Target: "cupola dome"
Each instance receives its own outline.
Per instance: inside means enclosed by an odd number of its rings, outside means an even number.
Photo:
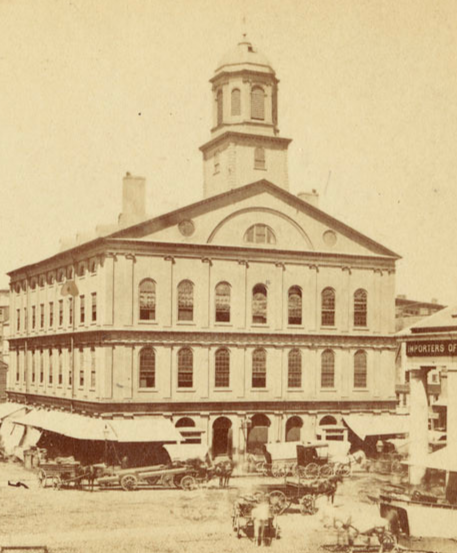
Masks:
[[[239,42],[237,46],[226,54],[224,56],[220,61],[215,72],[229,72],[236,71],[247,67],[253,70],[275,75],[275,72],[267,58],[252,45],[244,34],[242,41]]]

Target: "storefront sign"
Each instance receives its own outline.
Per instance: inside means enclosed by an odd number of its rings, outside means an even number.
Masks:
[[[430,341],[424,341],[406,342],[406,355],[409,357],[432,357],[441,356],[446,357],[453,356],[457,356],[457,340],[434,340]]]

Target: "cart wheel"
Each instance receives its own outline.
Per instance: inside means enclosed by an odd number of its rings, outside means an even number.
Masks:
[[[325,464],[321,466],[319,470],[319,476],[323,478],[328,478],[332,476],[333,476],[334,470],[332,465],[328,464]]]
[[[384,531],[379,538],[380,543],[382,548],[381,549],[382,553],[391,551],[395,548],[396,544],[395,536],[390,532],[388,531]]]
[[[351,472],[351,465],[349,464],[342,464],[338,465],[336,472],[337,475],[347,477],[345,476],[350,476]]]
[[[311,514],[311,515],[315,513],[315,499],[313,495],[309,494],[303,496],[300,500],[300,510],[301,514],[305,515],[307,514]]]
[[[319,472],[319,466],[315,463],[310,463],[305,467],[304,472],[305,478],[314,479],[318,478]]]
[[[196,488],[196,482],[193,476],[189,475],[185,475],[181,480],[179,484],[181,488],[188,491],[192,490]]]
[[[46,478],[47,480],[46,472],[42,469],[41,468],[38,472],[37,477],[39,482],[39,486],[44,488],[45,486],[46,488]]]
[[[62,480],[59,474],[52,477],[52,483],[53,489],[58,490],[60,490],[62,485]]]
[[[265,461],[260,461],[255,463],[255,471],[259,473],[262,473],[264,469]]]
[[[125,491],[132,491],[136,489],[138,484],[138,478],[133,474],[127,474],[121,477],[120,483],[122,487]]]
[[[282,514],[288,506],[286,495],[282,491],[278,490],[273,490],[268,496],[270,505],[272,506],[273,513],[276,515]]]

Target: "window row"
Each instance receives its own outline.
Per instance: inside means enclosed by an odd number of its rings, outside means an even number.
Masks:
[[[66,268],[62,268],[52,272],[38,276],[30,278],[29,285],[30,289],[34,290],[37,286],[41,288],[47,284],[52,285],[56,282],[61,283],[65,280],[70,281],[74,279],[75,272],[72,266]],[[96,259],[92,259],[89,261],[82,261],[76,265],[76,275],[82,277],[87,273],[94,275],[97,273],[98,263]],[[27,286],[27,281],[25,280],[20,283],[16,283],[14,286],[14,290],[19,294],[21,290],[26,292]]]
[[[65,300],[61,299],[56,302],[49,302],[46,306],[43,302],[38,306],[33,305],[31,308],[31,315],[30,328],[33,330],[37,329],[52,328],[56,325],[59,327],[66,325],[73,325],[74,321],[74,298],[70,297]],[[28,312],[26,306],[22,310],[22,319],[21,316],[21,309],[16,309],[16,328],[18,332],[22,329],[28,330]],[[90,311],[89,318],[90,322],[97,322],[97,294],[93,292],[90,296]],[[86,295],[79,295],[79,323],[82,324],[86,322]]]
[[[139,320],[156,320],[156,283],[151,279],[144,279],[139,286]],[[178,321],[194,321],[194,285],[189,279],[180,282],[177,288],[178,302]],[[252,288],[251,300],[252,324],[268,324],[268,291],[266,285],[258,284]],[[226,282],[219,282],[215,288],[214,310],[216,322],[231,322],[231,285]],[[295,285],[288,288],[288,325],[302,325],[303,319],[303,298],[302,289]],[[321,295],[321,326],[335,326],[336,314],[336,297],[335,290],[331,288],[325,288]],[[358,288],[353,297],[353,323],[355,327],[367,327],[367,291]]]
[[[139,353],[139,388],[156,388],[156,356],[153,347],[145,347]],[[177,388],[194,388],[194,362],[192,349],[184,347],[177,352]],[[214,388],[229,388],[231,380],[230,376],[231,372],[230,351],[226,348],[219,348],[214,355]],[[267,351],[262,348],[256,348],[252,354],[252,374],[251,387],[261,389],[267,387]],[[303,378],[302,355],[300,349],[292,349],[288,354],[287,376],[288,388],[303,388]],[[321,355],[321,388],[335,388],[335,353],[331,350],[325,350]],[[367,388],[367,355],[365,351],[359,350],[353,356],[353,378],[354,388]]]
[[[30,364],[28,368],[31,383],[44,384],[45,382],[49,385],[56,383],[61,386],[64,385],[64,377],[67,376],[66,382],[68,386],[73,386],[73,376],[71,366],[71,350],[61,348],[57,350],[51,349],[47,350],[47,370],[45,375],[45,350],[30,350]],[[75,350],[75,365],[77,372],[77,383],[80,388],[84,387],[86,383],[85,381],[86,369],[90,370],[90,377],[89,384],[90,388],[95,388],[96,384],[96,352],[93,346],[89,351],[82,348]],[[16,353],[16,381],[18,384],[21,380],[21,375],[25,375],[24,357],[18,350]]]
[[[258,86],[252,87],[250,97],[251,119],[262,121],[265,119],[265,93],[262,87]],[[237,88],[231,90],[230,97],[231,102],[230,109],[231,116],[240,116],[242,107],[241,90]],[[219,89],[216,95],[217,115],[217,126],[222,125],[224,120],[223,113],[224,94],[222,89]]]

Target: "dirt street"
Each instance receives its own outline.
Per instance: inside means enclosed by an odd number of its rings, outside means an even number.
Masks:
[[[255,488],[256,484],[265,483],[267,479],[260,477],[240,477],[232,479],[228,490],[218,490],[216,479],[208,488],[191,491],[174,490],[102,491],[55,490],[38,488],[36,475],[15,464],[0,464],[0,492],[2,499],[0,518],[0,545],[47,545],[51,553],[96,552],[155,552],[166,553],[185,552],[214,553],[251,551],[256,546],[248,538],[237,539],[231,528],[232,503],[240,493],[247,493]],[[319,514],[304,516],[296,510],[282,515],[279,521],[282,532],[281,539],[272,543],[271,549],[287,553],[316,553],[323,543],[332,543],[336,538],[333,529],[325,528]],[[335,505],[344,505],[345,510],[362,509],[367,517],[377,516],[377,508],[366,499],[367,493],[376,493],[380,486],[388,481],[387,477],[361,474],[347,479],[339,489],[335,501]],[[30,489],[10,487],[7,482],[23,481]]]

